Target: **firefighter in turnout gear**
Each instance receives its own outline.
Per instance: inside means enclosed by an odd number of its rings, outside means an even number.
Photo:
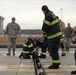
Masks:
[[[46,36],[40,36],[37,40],[35,37],[36,45],[36,50],[37,52],[36,52],[38,56],[38,51],[39,47],[41,47],[41,53],[39,57],[42,58],[46,58],[46,52],[48,45],[48,41]]]
[[[31,34],[25,41],[23,45],[23,51],[20,55],[19,58],[30,59],[35,58],[36,57],[36,53],[34,45],[34,38]]]
[[[51,65],[47,68],[52,69],[58,69],[60,64],[60,60],[58,51],[59,49],[60,40],[62,33],[61,29],[60,28],[59,21],[56,15],[51,11],[50,11],[46,5],[43,5],[42,8],[42,12],[45,14],[45,18],[43,22],[42,30],[42,34],[45,35],[45,33],[49,41],[48,44],[49,42],[50,51],[49,49],[50,55],[52,58],[52,65]]]
[[[65,41],[65,37],[64,33],[65,29],[65,24],[61,19],[60,20],[58,16],[59,21],[61,30],[62,31],[62,35],[60,40],[60,44],[62,52],[61,56],[65,56],[66,54],[66,50]]]

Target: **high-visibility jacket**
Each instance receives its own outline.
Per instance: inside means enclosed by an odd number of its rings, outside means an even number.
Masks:
[[[59,20],[58,20],[56,15],[51,11],[48,10],[45,14],[45,18],[43,22],[42,30],[42,34],[46,34],[48,39],[51,39],[61,36],[62,34],[59,23]]]
[[[23,45],[23,53],[26,54],[32,53],[35,52],[34,47],[34,42],[31,38],[27,38],[29,39],[25,40],[25,43]]]

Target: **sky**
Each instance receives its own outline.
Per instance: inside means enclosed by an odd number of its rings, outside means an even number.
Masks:
[[[44,17],[44,15],[41,9],[41,8],[43,5],[47,5],[50,10],[54,12],[58,17],[59,15],[59,18],[63,20],[66,25],[68,24],[66,23],[71,23],[72,28],[73,27],[76,26],[76,0],[0,0],[0,16],[4,17],[5,18],[3,22],[4,22],[3,26],[4,30],[6,26],[10,21],[11,23],[11,18],[14,17],[16,18],[16,22],[20,25],[21,29],[41,29],[43,23]]]

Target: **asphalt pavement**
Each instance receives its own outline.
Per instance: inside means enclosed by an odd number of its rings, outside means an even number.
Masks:
[[[22,51],[22,48],[16,48],[16,54],[14,57],[11,53],[11,56],[7,56],[6,53],[7,55],[7,48],[0,48],[0,75],[35,75],[34,66],[33,60],[31,59],[19,59],[19,55]],[[66,53],[66,56],[61,56],[61,50],[59,50],[59,53],[61,64],[59,69],[48,69],[48,66],[51,65],[51,57],[50,57],[48,52],[47,51],[47,55],[46,59],[40,59],[41,62],[47,74],[48,75],[71,75],[71,71],[75,70],[75,65],[74,54],[75,48],[71,48],[69,52]],[[37,71],[42,72],[41,68],[40,70]],[[39,54],[41,51],[42,50],[39,50]]]

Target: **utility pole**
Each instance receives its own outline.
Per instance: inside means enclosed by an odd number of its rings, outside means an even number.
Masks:
[[[60,8],[60,17],[62,21],[62,10],[64,9]]]

